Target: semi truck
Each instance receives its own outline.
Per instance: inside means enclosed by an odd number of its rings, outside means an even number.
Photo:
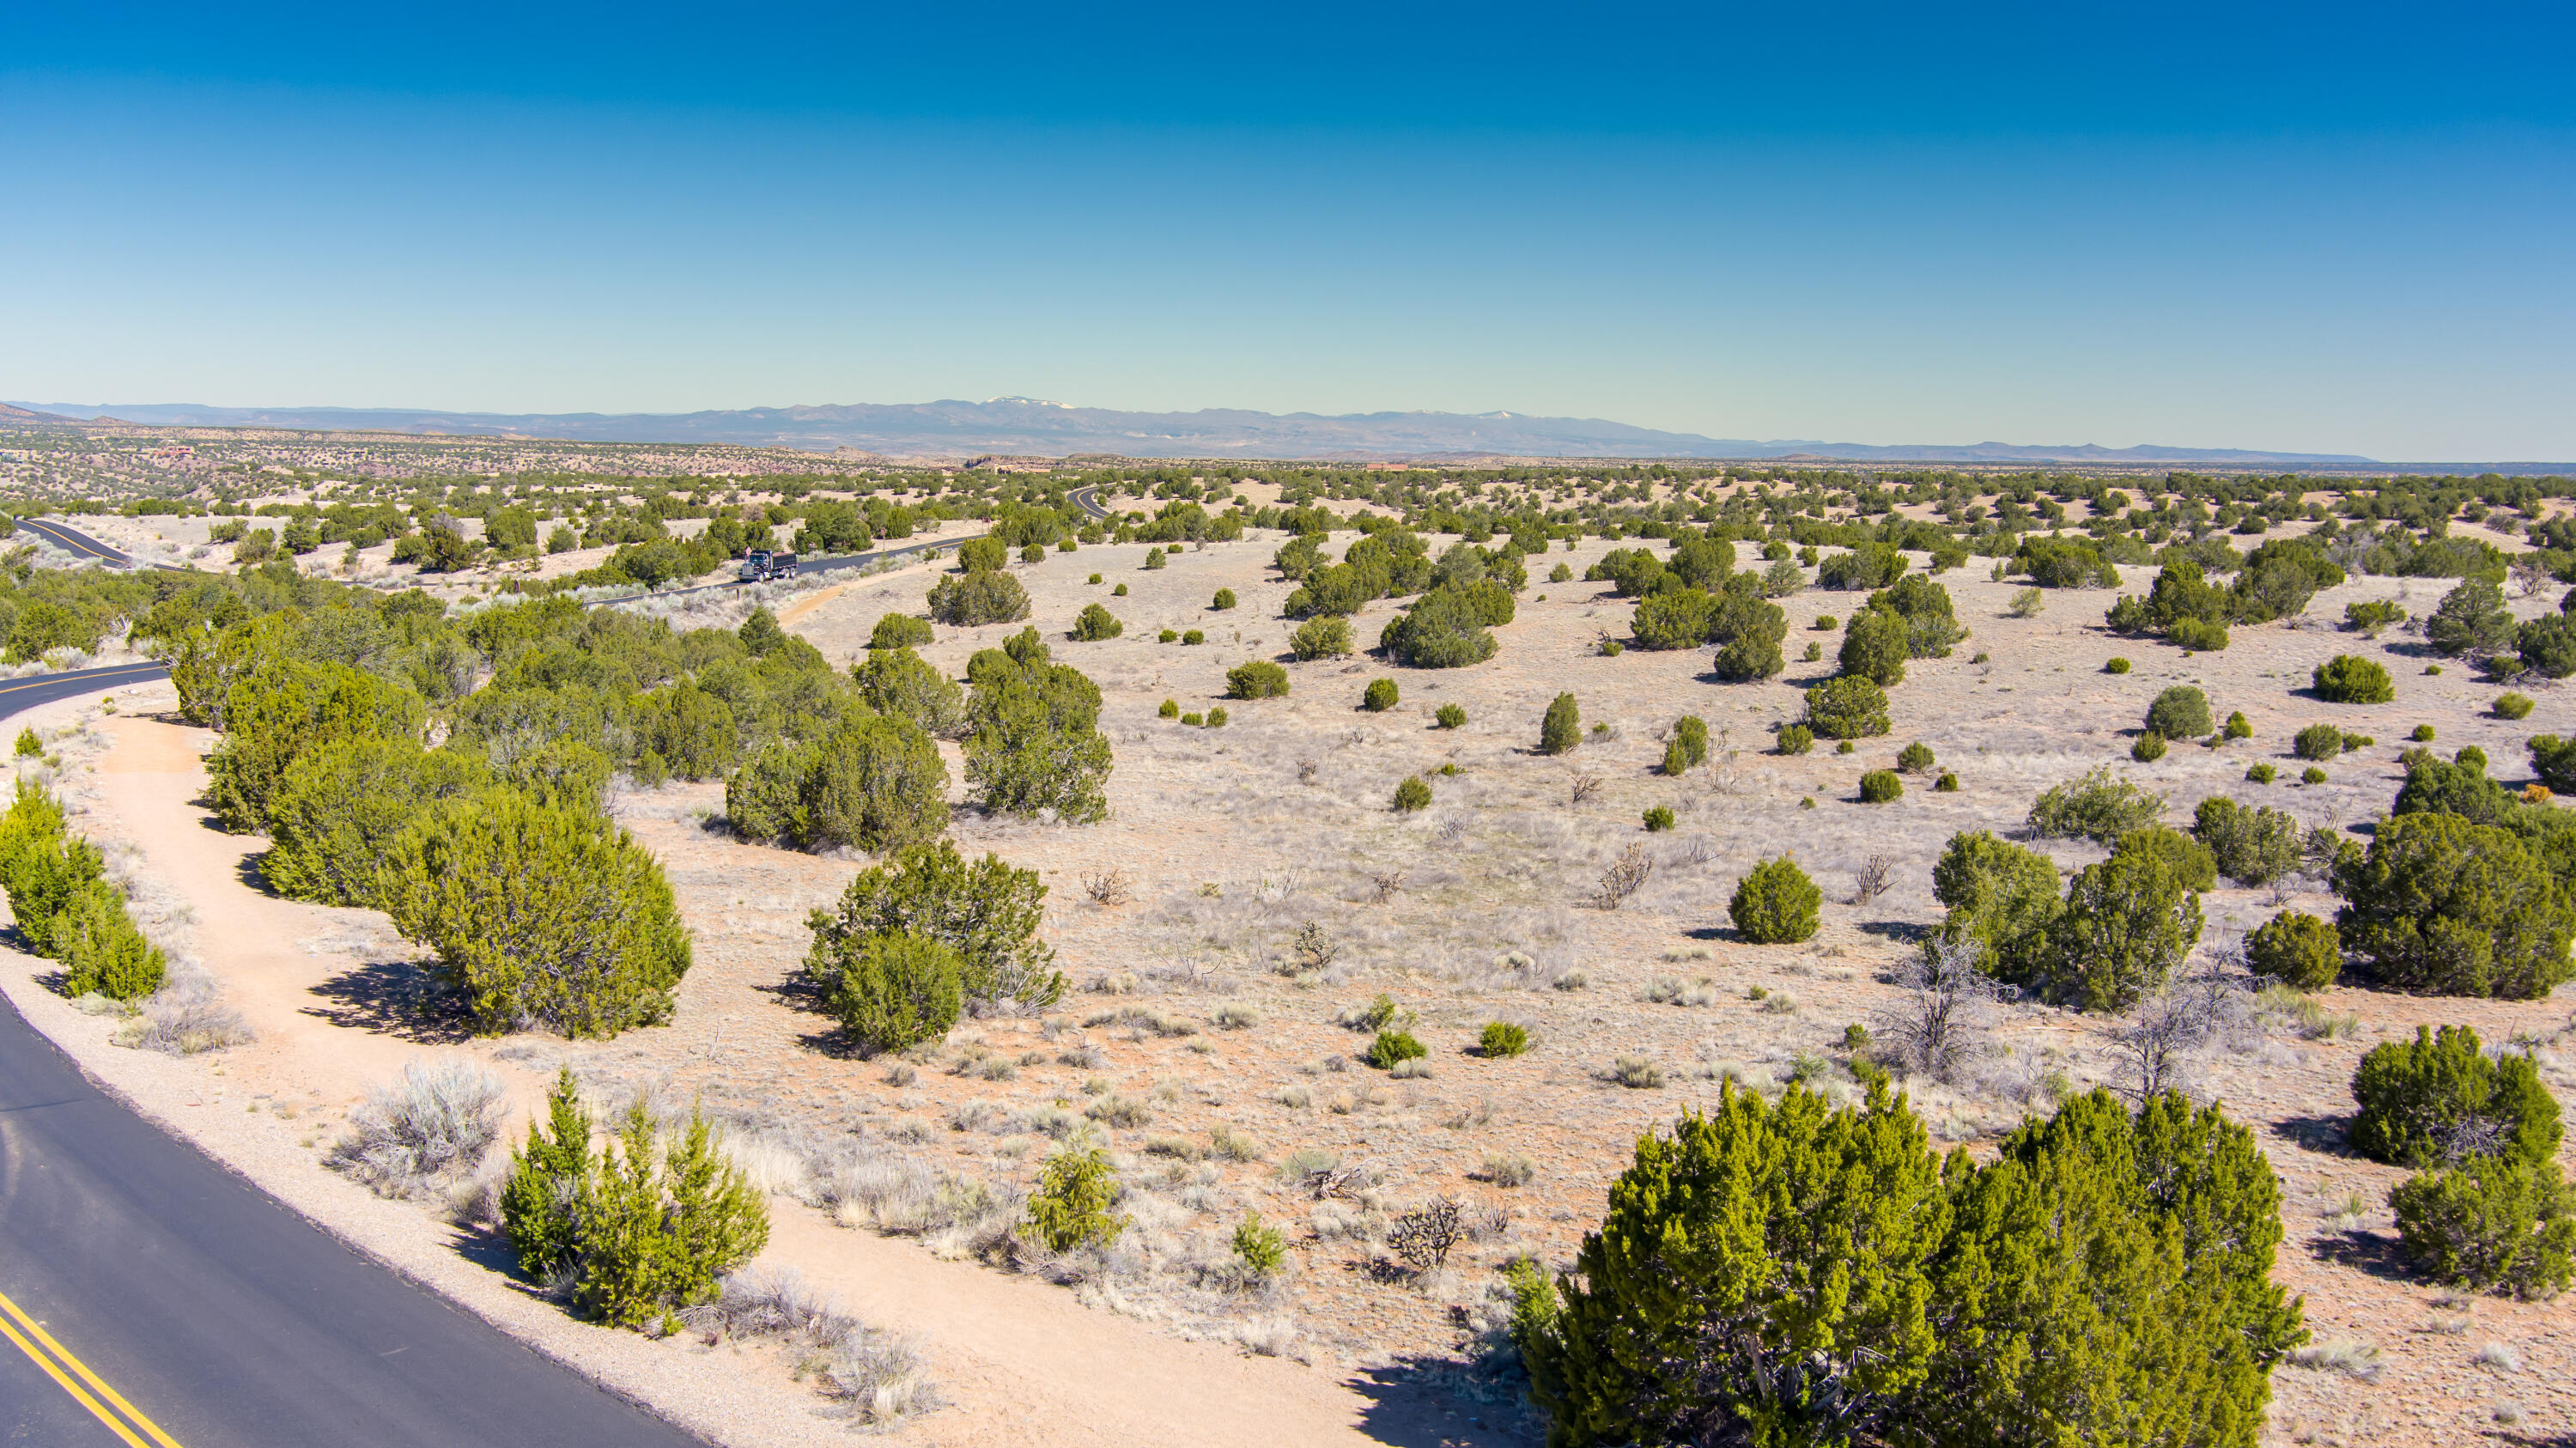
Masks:
[[[748,550],[738,569],[738,581],[753,582],[789,577],[797,572],[798,558],[795,553],[760,549]]]

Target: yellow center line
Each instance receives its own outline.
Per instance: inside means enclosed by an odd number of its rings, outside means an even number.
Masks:
[[[174,1440],[68,1351],[38,1323],[4,1295],[0,1293],[0,1331],[83,1406],[133,1448],[181,1448]],[[122,1422],[101,1404],[101,1397],[125,1417]],[[46,1349],[41,1351],[27,1339],[31,1336]],[[65,1367],[81,1381],[76,1382],[64,1372]],[[136,1435],[137,1428],[150,1440]]]
[[[0,693],[64,682],[67,677],[89,677],[93,683],[106,684],[122,681],[107,677],[111,674],[122,674],[137,671],[147,671],[167,668],[162,664],[120,666],[69,676],[59,675],[0,685]]]

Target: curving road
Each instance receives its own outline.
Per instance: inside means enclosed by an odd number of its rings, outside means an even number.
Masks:
[[[633,1407],[357,1253],[107,1096],[0,997],[0,1443],[112,1448],[691,1448],[701,1441]],[[157,664],[0,682],[0,718],[38,703],[161,677]]]
[[[135,565],[132,557],[83,532],[41,518],[22,518],[16,521],[19,528],[35,534],[79,557],[97,559],[113,567],[130,568]]]

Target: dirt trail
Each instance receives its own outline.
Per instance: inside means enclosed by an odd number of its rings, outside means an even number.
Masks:
[[[319,1013],[327,1003],[317,990],[354,964],[345,954],[313,948],[321,942],[367,931],[370,913],[279,900],[249,886],[244,877],[263,840],[221,831],[196,801],[208,783],[200,757],[213,739],[210,731],[128,715],[102,721],[114,743],[96,779],[102,803],[144,853],[147,869],[193,908],[200,955],[259,1034],[264,1083],[277,1094],[314,1095],[333,1102],[354,1100],[397,1073],[417,1048],[390,1037],[334,1026]]]
[[[1141,1323],[1084,1308],[1066,1290],[932,1257],[913,1244],[832,1226],[821,1214],[779,1198],[766,1265],[790,1268],[876,1325],[917,1335],[952,1406],[903,1430],[901,1440],[943,1445],[1319,1445],[1441,1441],[1444,1427],[1426,1412],[1393,1409],[1313,1368],[1172,1338]],[[334,944],[381,932],[381,916],[272,899],[247,881],[245,861],[262,842],[218,831],[201,805],[207,732],[129,715],[101,722],[114,741],[97,777],[101,805],[144,854],[143,866],[195,910],[198,955],[260,1035],[257,1043],[219,1058],[235,1089],[347,1105],[432,1048],[332,1017],[322,988],[362,962]],[[685,1405],[682,1420],[738,1443],[797,1444],[841,1438],[844,1427],[813,1415],[821,1403],[768,1362],[745,1362],[587,1327],[549,1310],[531,1313],[525,1295],[499,1274],[459,1256],[424,1277],[474,1310],[651,1403]],[[297,1206],[392,1259],[417,1266],[423,1244],[448,1232],[414,1216],[415,1241],[381,1243],[387,1218],[358,1188],[326,1179],[327,1191],[295,1190]],[[254,1149],[243,1137],[275,1126],[258,1115],[185,1116],[183,1130],[228,1160]],[[709,1416],[707,1400],[741,1396],[745,1369],[790,1410]],[[526,1107],[542,1083],[478,1044],[466,1047],[513,1083]],[[369,1211],[316,1211],[343,1195]]]

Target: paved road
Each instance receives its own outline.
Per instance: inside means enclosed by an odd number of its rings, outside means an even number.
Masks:
[[[953,548],[968,539],[961,537],[906,544],[854,555],[801,558],[795,571],[798,576],[861,568],[932,549]],[[98,559],[116,567],[134,567],[132,557],[81,531],[43,519],[19,519],[19,527],[35,532],[80,557]],[[1108,518],[1112,513],[1098,502],[1097,485],[1068,492],[1067,499],[1094,518]],[[746,586],[736,580],[631,596],[638,599]],[[600,603],[628,602],[628,598],[598,599]]]
[[[859,554],[823,557],[801,557],[794,574],[804,576],[866,567],[929,550],[954,548],[980,534],[903,544]],[[658,592],[595,600],[600,605],[750,586],[737,580],[728,580],[717,583],[666,589]],[[1096,519],[1113,516],[1097,499],[1098,486],[1077,489],[1067,494],[1068,500]]]
[[[700,1441],[636,1409],[364,1258],[106,1096],[0,999],[0,1363],[0,1443],[143,1448],[686,1448]],[[139,667],[0,683],[0,718],[41,700],[136,682]],[[83,1367],[132,1411],[128,1413],[82,1379]],[[101,1405],[95,1414],[65,1384]]]
[[[45,519],[23,518],[18,520],[18,528],[34,533],[80,557],[98,559],[116,567],[132,567],[134,562],[130,556],[81,531]]]

